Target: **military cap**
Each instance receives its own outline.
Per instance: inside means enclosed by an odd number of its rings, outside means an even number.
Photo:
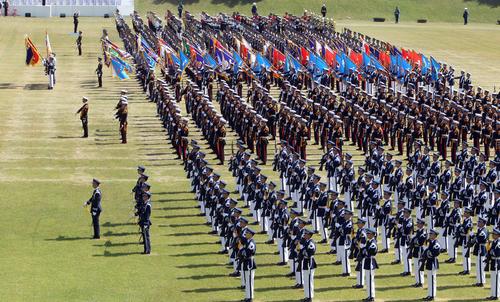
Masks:
[[[344,215],[345,214],[353,215],[353,212],[347,209],[344,211]]]
[[[426,224],[424,220],[419,218],[418,220],[417,218],[417,224],[420,224],[425,225]]]
[[[229,200],[230,205],[231,204],[235,204],[234,205],[238,204],[238,201],[236,199],[232,198]]]
[[[310,235],[312,236],[315,232],[311,230],[307,229],[304,229],[304,235],[307,235],[305,234]]]
[[[299,215],[299,212],[297,210],[293,209],[289,211],[291,212],[290,213],[297,216]]]
[[[438,235],[440,234],[434,229],[430,229],[429,232],[429,234],[433,234],[437,236]]]
[[[487,222],[488,218],[484,216],[478,216],[478,222],[481,221],[485,223]]]
[[[88,98],[84,96],[83,98],[82,96],[82,100],[83,102],[87,102],[88,100]]]
[[[320,182],[320,186],[322,187],[326,187],[328,185],[324,182]]]
[[[387,189],[383,191],[385,192],[384,193],[388,194],[392,194],[393,192],[391,190]]]
[[[409,208],[406,207],[402,210],[405,212],[411,213],[413,211]]]
[[[285,191],[283,190],[279,190],[277,193],[277,194],[284,195],[285,195]]]
[[[271,185],[274,187],[276,187],[276,184],[272,181],[268,184]]]
[[[140,165],[137,167],[137,170],[145,172],[144,171],[146,170],[144,166]]]
[[[366,223],[366,219],[362,217],[359,217],[356,222],[356,223],[360,224],[358,223]]]
[[[430,183],[428,184],[429,188],[436,188],[436,184],[434,183]]]
[[[248,220],[246,218],[243,217],[239,218],[240,223],[241,222],[245,222],[244,223],[248,224]]]
[[[493,229],[493,234],[500,235],[500,229],[496,228]]]
[[[221,192],[221,194],[229,194],[230,192],[226,189],[222,189]]]
[[[247,233],[252,235],[252,237],[255,233],[255,231],[251,230],[253,229],[248,228],[246,229],[245,230],[245,235]]]
[[[375,180],[372,181],[373,184],[378,185],[381,183],[379,181],[375,179]]]
[[[471,207],[465,207],[464,210],[464,212],[472,213],[473,211]]]
[[[243,211],[241,209],[237,208],[233,208],[232,211],[233,213],[237,213],[241,214]]]
[[[149,176],[147,174],[141,173],[140,176],[141,178],[145,179],[146,182],[149,178]]]
[[[92,181],[94,181],[92,182],[98,184],[98,186],[101,182],[97,179],[95,178],[94,177]]]
[[[151,185],[149,183],[145,182],[143,184],[144,187],[151,188]]]
[[[366,231],[367,233],[376,234],[377,232],[375,228],[371,227],[367,228]]]

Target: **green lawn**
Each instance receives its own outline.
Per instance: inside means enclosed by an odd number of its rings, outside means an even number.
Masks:
[[[385,17],[389,23],[394,21],[394,11],[397,4],[401,12],[400,17],[402,21],[415,23],[417,19],[427,19],[431,22],[448,22],[459,23],[463,22],[462,14],[465,7],[469,8],[470,14],[469,22],[474,23],[495,23],[500,17],[500,2],[496,0],[310,0],[306,1],[298,0],[184,0],[185,9],[194,13],[198,13],[202,11],[212,14],[220,12],[230,13],[238,11],[246,15],[251,15],[251,3],[257,3],[259,13],[265,15],[271,12],[281,14],[287,12],[295,14],[302,14],[304,10],[313,11],[319,14],[322,4],[326,3],[328,11],[328,17],[333,17],[338,20],[350,19],[355,20],[370,20],[374,17]],[[141,0],[136,2],[136,9],[142,13],[150,10],[163,13],[167,8],[177,13],[178,0]]]
[[[109,29],[111,40],[119,42],[111,19],[81,18],[80,25],[84,33],[84,56],[77,57],[71,19],[46,19],[0,18],[0,54],[4,58],[0,62],[0,168],[0,191],[3,197],[3,217],[0,221],[2,242],[0,246],[0,297],[5,301],[235,301],[243,298],[238,279],[227,277],[231,270],[225,266],[228,257],[215,254],[219,247],[213,243],[218,239],[210,236],[202,218],[192,215],[198,213],[184,173],[175,157],[155,116],[155,107],[146,101],[134,80],[120,82],[105,71],[104,88],[97,90],[94,72],[99,54],[99,38],[103,27]],[[347,23],[348,25],[410,47],[421,49],[452,62],[458,56],[468,57],[463,66],[473,71],[473,78],[484,79],[484,85],[489,85],[488,78],[495,78],[499,62],[490,63],[489,58],[498,57],[498,51],[482,47],[498,38],[498,30],[492,26],[477,26],[467,29],[477,37],[476,43],[451,43],[455,38],[458,42],[462,32],[440,24],[434,28],[402,26],[396,30],[392,27],[371,27],[368,23]],[[272,265],[278,261],[275,246],[263,245],[264,236],[258,235],[257,244],[256,301],[288,301],[303,298],[302,291],[290,288],[294,282],[284,277],[289,269]],[[153,197],[152,256],[141,256],[142,246],[138,245],[138,229],[131,218],[132,196],[129,192],[135,182],[137,164],[144,164],[151,179]],[[327,247],[321,245],[317,259],[320,265],[316,272],[316,301],[354,301],[365,297],[365,291],[350,289],[356,278],[339,278],[340,267],[330,265],[334,258],[325,254]],[[381,301],[413,300],[427,296],[425,290],[408,287],[415,279],[399,277],[402,267],[389,265],[393,254],[378,257],[382,267],[376,272],[377,299]],[[471,286],[475,278],[455,276],[462,266],[442,264],[438,277],[439,300],[476,301],[489,295],[489,288],[479,289]],[[28,33],[39,48],[43,50],[45,28],[49,32],[53,48],[58,58],[56,90],[46,91],[46,80],[41,67],[25,67],[23,34]],[[90,181],[94,177],[101,179],[103,192],[102,240],[91,241],[90,215],[80,206],[91,194]],[[119,144],[118,124],[113,118],[112,109],[122,88],[129,89],[130,104],[129,145]],[[90,139],[81,139],[80,123],[74,113],[80,105],[82,96],[90,97]],[[234,182],[225,168],[216,167],[233,189]],[[438,40],[430,30],[448,35]],[[267,166],[263,172],[276,179]],[[191,126],[192,138],[200,136]],[[357,152],[355,160],[362,159]],[[481,70],[480,64],[489,66]],[[320,157],[317,150],[313,158]]]

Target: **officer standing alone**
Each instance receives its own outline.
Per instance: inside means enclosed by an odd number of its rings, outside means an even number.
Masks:
[[[103,70],[102,58],[98,58],[98,65],[95,72],[96,72],[98,80],[98,87],[101,88],[102,86],[102,77],[103,73],[102,68]]]
[[[77,33],[78,26],[79,20],[78,21],[79,16],[79,12],[75,12],[73,16],[74,29],[74,33]]]
[[[399,23],[400,11],[398,6],[396,6],[394,13],[395,19],[395,23],[397,24]]]
[[[76,43],[78,51],[79,54],[77,55],[81,56],[82,54],[82,31],[79,31],[77,39],[76,38]]]
[[[91,206],[90,211],[92,218],[93,229],[94,231],[93,239],[100,239],[100,233],[99,218],[102,211],[101,203],[102,195],[99,187],[100,185],[100,181],[94,178],[92,184],[94,190],[91,197],[88,201],[84,203],[84,207],[89,205]]]
[[[468,21],[469,13],[467,8],[465,8],[463,14],[464,25],[467,25],[468,23]]]
[[[87,138],[88,136],[88,109],[89,111],[88,99],[87,97],[83,97],[82,100],[83,104],[75,114],[80,114],[80,119],[82,123],[83,133],[82,139],[83,138]]]

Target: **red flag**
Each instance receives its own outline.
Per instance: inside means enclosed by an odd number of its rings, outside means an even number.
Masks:
[[[421,55],[416,52],[412,50],[411,53],[411,58],[410,58],[413,63],[418,66],[422,66],[422,59]]]
[[[301,47],[301,64],[303,65],[307,65],[307,64],[309,60],[309,52],[303,47]]]
[[[336,66],[336,52],[332,51],[332,49],[327,45],[325,45],[325,53],[324,58],[326,62],[329,66]]]
[[[355,52],[357,51],[352,50],[349,57],[358,67],[361,66],[362,62],[363,62],[362,55],[362,54]]]
[[[279,63],[284,64],[286,59],[285,55],[275,48],[273,50],[273,65],[278,67]]]
[[[402,48],[401,47],[402,57],[407,61],[409,61],[411,56],[411,51],[406,50]]]
[[[388,69],[390,66],[391,61],[390,57],[387,53],[383,52],[380,52],[379,55],[379,61],[384,67]]]
[[[370,55],[371,54],[369,45],[367,43],[363,42],[364,47],[366,54]]]

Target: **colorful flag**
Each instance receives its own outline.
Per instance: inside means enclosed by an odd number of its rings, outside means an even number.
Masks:
[[[128,79],[129,79],[129,77],[125,71],[125,66],[120,63],[116,58],[111,58],[111,62],[113,67],[114,75],[118,76],[121,80]]]
[[[355,71],[357,70],[357,66],[344,52],[343,57],[345,64],[344,71],[345,73],[349,73],[349,71]]]
[[[279,49],[274,48],[273,51],[273,65],[276,66],[281,65],[279,64],[284,64],[286,59],[285,55],[278,50]]]
[[[39,52],[35,46],[32,42],[30,38],[26,36],[25,38],[26,52],[26,65],[30,65],[33,66],[39,63],[41,57]]]
[[[301,46],[300,54],[301,60],[301,64],[306,66],[309,60],[309,52],[306,48],[302,47]]]
[[[349,56],[349,57],[358,67],[362,65],[363,61],[363,59],[362,54],[355,52],[357,51],[352,50]]]
[[[385,70],[384,66],[377,60],[375,56],[371,55],[370,56],[370,62],[371,66],[372,66],[379,70]]]
[[[264,67],[267,70],[269,70],[271,67],[272,66],[268,60],[259,53],[256,56],[256,63],[260,66]]]

